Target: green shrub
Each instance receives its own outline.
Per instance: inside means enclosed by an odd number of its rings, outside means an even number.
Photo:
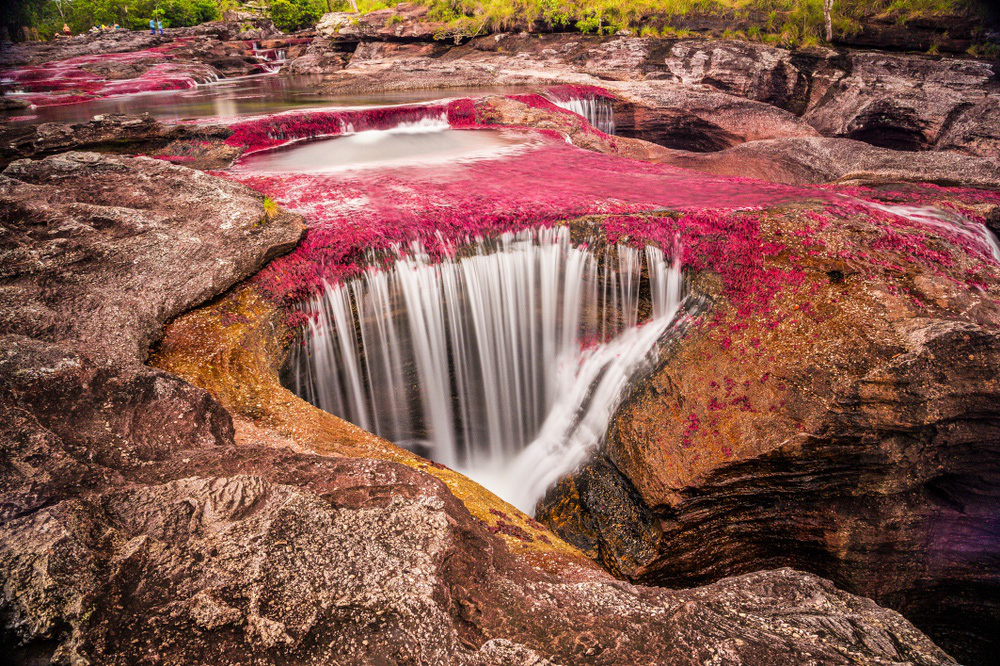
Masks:
[[[285,32],[292,32],[315,25],[323,14],[323,10],[314,0],[273,0],[270,6],[270,16],[276,27]]]

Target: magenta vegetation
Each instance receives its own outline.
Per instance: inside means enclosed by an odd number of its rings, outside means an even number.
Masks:
[[[26,94],[24,100],[36,107],[71,104],[118,95],[188,88],[213,79],[217,76],[211,67],[197,62],[174,62],[174,51],[186,44],[191,38],[180,38],[172,43],[139,51],[82,56],[7,71],[4,75]],[[102,73],[111,64],[135,66],[138,75],[132,78],[110,79]]]
[[[250,169],[223,173],[277,199],[283,206],[306,216],[310,231],[295,252],[274,262],[256,278],[265,291],[281,301],[296,301],[316,291],[322,282],[346,279],[381,262],[391,262],[400,248],[417,239],[435,253],[446,253],[467,240],[590,215],[600,215],[607,240],[640,246],[651,242],[671,251],[677,237],[682,239],[682,263],[691,269],[716,271],[739,317],[768,317],[773,296],[784,290],[798,290],[805,280],[804,264],[816,256],[832,257],[866,273],[906,270],[883,257],[902,257],[934,268],[943,276],[960,251],[968,267],[962,288],[973,289],[983,285],[982,270],[995,261],[982,237],[959,225],[929,227],[924,223],[871,205],[916,205],[942,202],[974,225],[982,222],[973,205],[1000,199],[999,193],[928,186],[898,190],[834,187],[795,187],[742,178],[712,176],[667,166],[589,152],[567,144],[558,133],[506,127],[499,131],[524,133],[531,139],[527,148],[502,158],[431,167],[404,167],[325,173],[255,173]],[[260,150],[297,140],[367,129],[383,129],[429,116],[445,116],[453,127],[474,131],[490,127],[477,116],[474,100],[464,99],[444,103],[361,110],[282,114],[234,124],[229,144]],[[766,232],[764,208],[812,201],[797,214],[798,228],[783,243],[781,230]],[[863,220],[865,235],[833,248],[823,234],[834,220]],[[516,96],[539,105],[552,105],[543,96]],[[807,313],[813,304],[804,299],[800,309]],[[773,315],[772,327],[780,324],[780,316]]]

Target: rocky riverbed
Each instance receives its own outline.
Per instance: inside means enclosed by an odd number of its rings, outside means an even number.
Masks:
[[[420,104],[321,109],[173,124],[146,117],[104,116],[80,123],[0,126],[0,512],[0,641],[5,653],[24,663],[914,663],[988,663],[1000,631],[1000,430],[1000,250],[987,229],[1000,227],[999,84],[994,65],[978,60],[823,49],[795,52],[744,42],[497,33],[448,44],[420,9],[404,6],[395,14],[327,15],[308,38],[291,52],[285,71],[318,74],[326,94],[453,86],[520,86],[518,92],[450,96]],[[660,342],[651,370],[634,381],[583,466],[551,487],[532,518],[462,475],[306,403],[282,384],[282,364],[311,321],[303,299],[397,259],[414,242],[439,257],[472,239],[551,226],[566,227],[574,241],[600,247],[659,248],[683,264],[687,294],[678,323]],[[437,164],[396,162],[366,168],[265,170],[248,157],[351,136],[384,142],[437,123],[452,131],[506,136],[503,152]],[[145,63],[150,49],[184,62],[247,58],[222,24],[161,38],[131,35],[115,61]],[[11,67],[26,68],[91,56],[89,40],[25,53]],[[570,99],[613,110],[616,134],[607,134],[565,106]],[[143,78],[134,70],[89,76]]]

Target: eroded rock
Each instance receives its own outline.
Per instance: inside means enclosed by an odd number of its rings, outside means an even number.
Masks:
[[[709,264],[708,271],[755,294],[784,271],[801,272],[801,286],[784,285],[766,310],[719,300],[714,313],[667,351],[654,375],[639,384],[615,416],[603,455],[552,490],[538,513],[551,527],[633,581],[671,586],[698,584],[765,566],[793,566],[822,575],[901,612],[965,663],[988,663],[995,648],[1000,589],[997,567],[1000,499],[1000,386],[992,369],[1000,362],[1000,312],[993,297],[1000,274],[986,244],[967,245],[961,226],[926,224],[936,254],[919,256],[914,237],[887,217],[885,231],[812,213],[796,224],[764,225],[765,236],[784,249],[767,262],[767,271],[742,274],[731,265]],[[605,490],[593,493],[595,478]],[[981,274],[969,284],[970,269]]]
[[[2,351],[0,355],[0,615],[0,648],[16,661],[131,663],[153,659],[168,663],[524,663],[701,663],[714,659],[746,664],[899,662],[948,665],[954,662],[898,614],[836,589],[829,581],[788,569],[760,572],[689,591],[643,588],[619,581],[575,555],[537,552],[535,558],[515,554],[438,479],[410,466],[382,460],[336,458],[258,444],[272,439],[262,426],[234,447],[231,416],[210,393],[140,363],[165,320],[223,291],[299,238],[298,219],[266,210],[261,197],[238,185],[151,159],[69,153],[40,160],[15,162],[4,171]],[[199,360],[207,371],[228,360],[210,353]]]

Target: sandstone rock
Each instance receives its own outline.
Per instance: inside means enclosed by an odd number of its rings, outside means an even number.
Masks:
[[[290,60],[284,67],[284,71],[294,74],[310,75],[331,73],[342,70],[347,64],[353,51],[351,47],[346,48],[334,40],[322,37],[317,37],[307,46],[302,54]]]
[[[1000,387],[993,369],[1000,361],[1000,311],[992,297],[1000,277],[995,260],[966,255],[957,226],[926,226],[932,245],[957,259],[917,260],[903,244],[887,243],[865,223],[848,224],[816,214],[801,227],[765,224],[765,238],[781,242],[788,260],[776,259],[768,268],[779,271],[804,261],[804,286],[782,289],[766,312],[749,315],[720,299],[712,315],[665,351],[659,369],[637,386],[615,416],[605,448],[594,461],[555,487],[539,507],[539,517],[557,532],[632,581],[672,587],[699,584],[761,567],[788,566],[809,570],[901,612],[965,663],[990,663],[999,634],[1000,583],[997,575],[1000,493]],[[971,264],[986,272],[985,283],[965,284],[963,275]],[[747,284],[763,286],[764,276],[746,276]]]
[[[105,151],[153,152],[176,141],[196,141],[206,148],[211,147],[217,160],[211,163],[205,160],[199,165],[204,167],[225,165],[236,156],[236,151],[221,144],[232,133],[228,128],[218,125],[166,125],[153,119],[150,115],[134,116],[119,114],[94,116],[90,121],[74,123],[11,124],[0,126],[0,166],[18,158],[42,156],[58,152],[99,147]],[[204,143],[214,143],[210,147]]]
[[[0,195],[4,203],[0,302],[2,331],[57,343],[71,342],[96,362],[140,362],[165,321],[185,309],[223,292],[269,259],[291,248],[301,234],[294,219],[281,214],[273,220],[263,209],[261,196],[242,186],[196,171],[147,158],[129,158],[72,152],[35,161],[20,160],[7,167],[0,178]]]
[[[748,100],[714,90],[706,86],[693,87],[667,81],[650,80],[639,82],[622,82],[605,86],[620,96],[625,102],[616,104],[616,131],[622,135],[646,140],[671,148],[701,152],[719,150],[749,141],[789,137],[817,137],[817,131],[792,113],[764,103]]]
[[[344,93],[378,90],[404,90],[454,86],[457,80],[468,86],[540,86],[562,83],[600,85],[622,98],[616,109],[616,123],[622,136],[642,138],[667,147],[688,150],[719,150],[745,141],[792,136],[818,136],[817,130],[792,113],[765,103],[722,92],[707,85],[691,86],[678,81],[642,78],[643,64],[650,60],[650,40],[621,36],[609,41],[566,36],[499,36],[479,39],[466,46],[450,48],[440,44],[362,43],[354,53],[348,67],[331,78],[327,86],[331,92]]]
[[[0,56],[0,66],[7,67],[42,63],[86,55],[94,55],[138,51],[158,46],[172,41],[172,37],[151,34],[147,31],[132,31],[120,30],[97,33],[85,33],[66,39],[62,38],[47,42],[36,42],[22,43],[5,50]]]
[[[16,659],[90,660],[105,663],[132,663],[154,653],[165,663],[253,663],[262,658],[279,663],[355,663],[381,659],[397,663],[505,664],[662,662],[694,664],[716,656],[738,665],[798,662],[853,663],[868,658],[923,664],[950,664],[951,660],[894,613],[835,589],[828,581],[787,569],[757,573],[688,592],[637,588],[583,567],[553,575],[519,562],[438,481],[402,465],[378,461],[327,458],[252,446],[188,450],[164,461],[127,472],[131,482],[86,491],[58,489],[55,502],[4,521],[1,536],[5,652]],[[8,444],[26,424],[3,419],[2,442],[19,463],[21,452]]]
[[[21,160],[4,170],[0,344],[0,650],[18,662],[311,663],[703,663],[714,659],[736,664],[907,662],[917,664],[955,663],[899,615],[837,589],[825,579],[787,569],[760,572],[685,591],[635,587],[573,557],[529,561],[515,555],[439,481],[411,467],[387,461],[336,458],[247,443],[234,447],[231,418],[214,397],[168,373],[140,365],[162,322],[223,290],[299,238],[295,218],[266,215],[259,195],[211,176],[148,159],[69,153],[34,162]],[[226,361],[205,356],[204,365]]]
[[[834,83],[821,99],[810,107],[804,118],[826,136],[840,136],[861,140],[884,147],[918,150],[945,148],[982,156],[996,156],[1000,133],[995,122],[987,122],[987,117],[994,117],[1000,94],[1000,85],[992,65],[987,62],[949,58],[935,59],[916,56],[901,56],[876,53],[851,53],[849,72]]]
[[[746,142],[727,149],[709,153],[672,151],[656,156],[659,161],[713,174],[750,177],[791,184],[846,183],[880,184],[885,183],[932,183],[948,186],[993,188],[1000,182],[1000,165],[994,160],[941,151],[913,153],[876,147],[859,141],[837,138],[795,137]]]
[[[562,35],[498,35],[477,38],[466,46],[449,48],[441,44],[398,45],[370,40],[357,48],[347,68],[329,85],[337,91],[384,89],[398,90],[453,85],[456,79],[473,86],[530,85],[564,82],[604,86],[624,100],[615,110],[620,134],[649,140],[671,148],[700,151],[720,150],[747,141],[787,137],[825,136],[851,138],[882,147],[909,150],[949,150],[993,158],[1000,143],[994,121],[1000,88],[990,62],[823,50],[792,52],[755,43],[693,40],[658,40],[626,36],[608,38]],[[332,71],[341,69],[342,55],[331,47],[318,44],[301,71],[319,72],[327,61]]]
[[[807,109],[812,98],[817,95],[814,77],[815,71],[841,59],[836,52],[826,49],[816,49],[796,52],[752,42],[725,40],[682,40],[672,44],[668,42],[652,53],[647,66],[648,76],[659,74],[688,85],[709,85],[727,93],[762,102],[799,114]],[[667,51],[662,56],[658,51]]]

